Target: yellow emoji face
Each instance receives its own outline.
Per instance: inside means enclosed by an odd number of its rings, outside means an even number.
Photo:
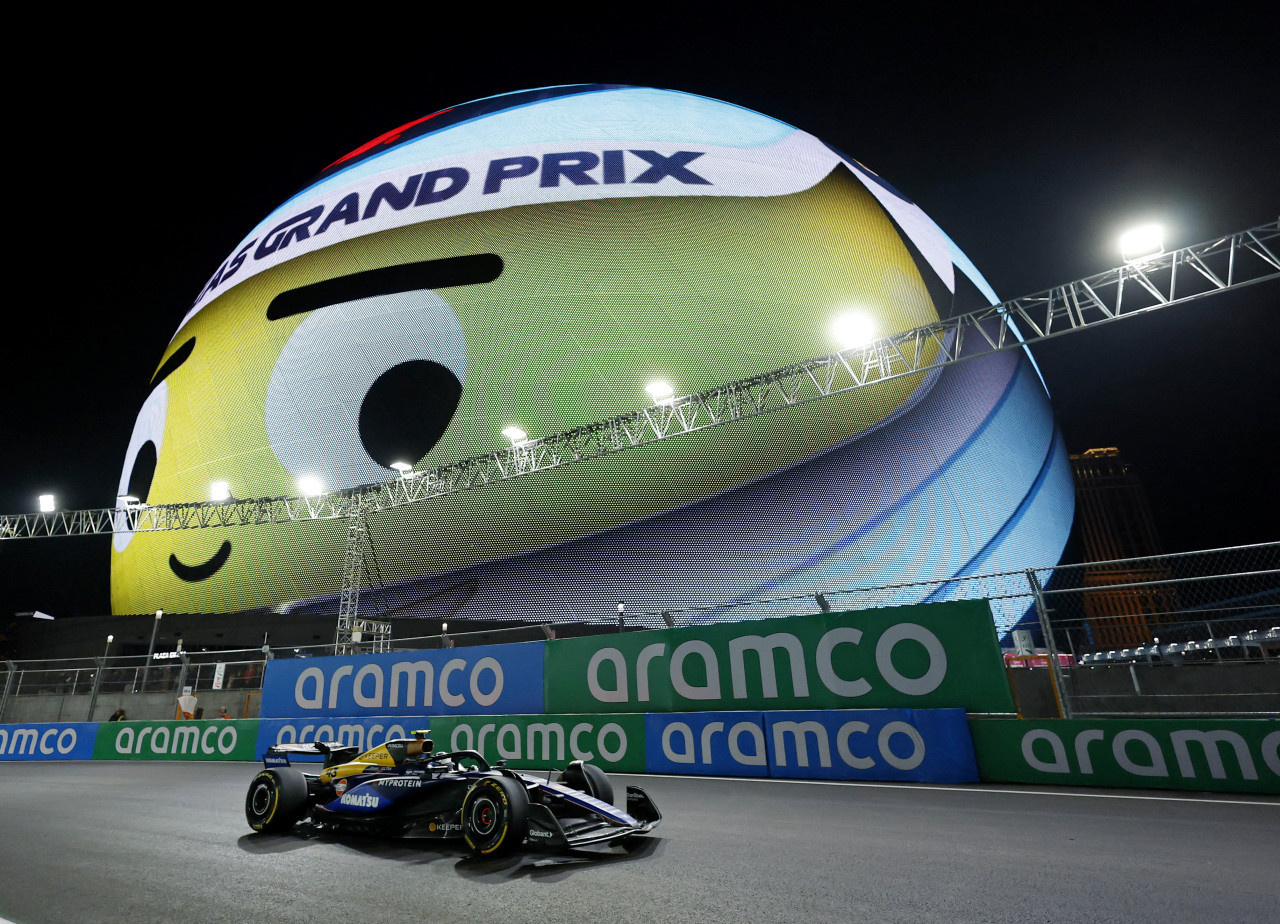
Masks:
[[[398,464],[430,468],[500,449],[512,424],[536,438],[626,413],[646,404],[644,386],[661,377],[687,394],[830,352],[849,328],[874,338],[937,320],[958,278],[949,241],[916,209],[868,173],[802,132],[737,107],[666,91],[581,86],[454,108],[336,164],[315,184],[270,215],[219,268],[161,359],[126,453],[119,492],[151,505],[209,500],[214,486],[237,499],[302,494],[304,478],[331,492],[391,480]],[[710,534],[748,552],[759,577],[797,581],[806,566],[851,575],[851,517],[877,528],[898,501],[875,484],[900,458],[885,444],[868,460],[871,434],[881,441],[933,390],[935,378],[920,374],[848,396],[370,517],[369,579],[399,616],[511,609],[511,594],[563,608],[567,599],[695,593],[720,600],[736,596],[733,574],[711,568],[681,583],[654,580],[639,566],[704,548]],[[115,612],[216,612],[331,605],[341,582],[346,523],[311,521],[261,526],[114,535],[111,603]],[[805,522],[780,523],[778,509],[810,510]],[[940,464],[930,453],[917,453],[923,479]],[[974,411],[970,434],[990,408]]]

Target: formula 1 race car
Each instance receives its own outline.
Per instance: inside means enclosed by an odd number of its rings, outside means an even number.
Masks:
[[[417,738],[392,740],[360,754],[357,747],[319,741],[271,746],[264,755],[265,768],[252,779],[244,808],[249,825],[259,832],[286,832],[305,819],[325,830],[444,840],[463,839],[475,855],[503,855],[525,844],[571,849],[620,841],[652,831],[662,815],[641,787],[626,786],[626,812],[613,806],[613,786],[603,771],[591,764],[573,760],[556,781],[509,769],[501,762],[492,766],[475,750],[432,753],[432,741],[416,731]],[[320,773],[306,773],[291,764],[290,758],[324,758]]]

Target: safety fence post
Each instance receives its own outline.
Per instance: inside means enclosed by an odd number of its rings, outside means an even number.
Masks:
[[[88,722],[93,722],[93,715],[100,689],[102,679],[106,669],[106,661],[105,657],[95,657],[94,659],[98,667],[94,677],[87,715],[85,721]]]
[[[16,666],[13,661],[9,660],[4,662],[6,667],[6,679],[2,698],[0,698],[0,722],[3,722],[3,718],[13,683],[16,673]]]
[[[1039,622],[1045,642],[1055,697],[1058,706],[1060,718],[1072,718],[1072,712],[1062,679],[1057,647],[1054,638],[1042,587],[1034,569],[1027,569],[1026,574],[1032,591]]]

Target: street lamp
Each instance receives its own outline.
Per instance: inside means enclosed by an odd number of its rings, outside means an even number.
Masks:
[[[113,635],[109,634],[107,637],[106,647],[97,671],[95,672],[93,685],[86,720],[88,722],[92,722],[94,712],[104,673],[105,673],[110,647],[113,641]]]
[[[156,610],[146,662],[144,668],[140,692],[145,692],[148,678],[150,665],[154,653],[157,631],[163,615],[163,610]]]

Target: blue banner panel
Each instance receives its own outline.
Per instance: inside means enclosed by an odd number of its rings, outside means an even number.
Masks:
[[[759,712],[710,712],[702,713],[645,714],[646,769],[650,772],[763,777],[769,776],[769,754],[766,744],[764,715]]]
[[[391,739],[412,737],[412,731],[429,727],[429,718],[424,716],[349,716],[345,717],[311,719],[260,719],[255,757],[260,760],[268,748],[276,744],[289,744],[312,741],[339,742],[345,746],[356,746],[362,751],[375,747]],[[313,759],[302,755],[289,755],[289,761],[295,762]]]
[[[88,760],[93,758],[98,723],[34,723],[27,725],[5,724],[0,726],[0,760],[26,761],[35,760]]]
[[[764,715],[770,775],[781,778],[937,782],[977,782],[978,776],[975,755],[964,709],[926,710],[891,709],[769,712]]]
[[[544,641],[427,651],[303,659],[277,659],[269,662],[264,679],[261,712],[263,718],[333,718],[351,716],[421,716],[431,714],[526,714],[543,712],[543,675]]]

